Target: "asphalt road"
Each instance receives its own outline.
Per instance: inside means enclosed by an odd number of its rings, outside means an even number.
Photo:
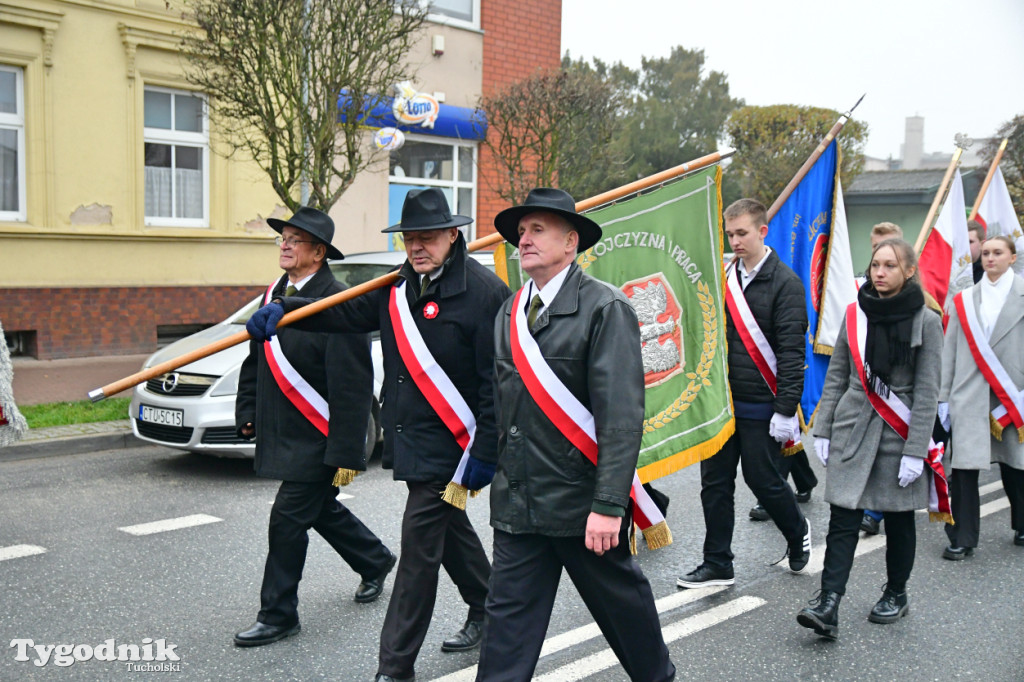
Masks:
[[[231,634],[252,624],[258,610],[267,520],[277,483],[254,478],[249,461],[212,459],[153,446],[0,463],[0,680],[107,680],[148,674],[121,661],[76,661],[70,646],[60,667],[54,650],[45,666],[31,645],[78,645],[80,654],[109,640],[158,651],[159,640],[178,657],[163,674],[182,680],[372,680],[376,669],[377,642],[392,579],[378,603],[360,606],[351,600],[359,578],[313,533],[300,594],[301,634],[266,647],[243,649],[232,646]],[[737,585],[722,590],[677,590],[674,579],[698,564],[703,534],[697,467],[692,467],[656,484],[672,497],[669,518],[676,542],[654,553],[642,548],[639,559],[652,584],[679,680],[1024,680],[1024,548],[1012,546],[1006,502],[995,471],[982,474],[982,543],[976,556],[964,562],[947,562],[939,556],[946,543],[941,528],[919,513],[917,563],[910,585],[911,615],[897,624],[881,626],[865,620],[885,580],[883,538],[862,539],[846,597],[840,607],[841,639],[827,644],[796,624],[795,614],[818,588],[818,575],[794,576],[771,563],[783,555],[784,543],[772,524],[747,521],[752,495],[739,483],[735,539]],[[567,578],[557,600],[537,680],[626,680]],[[435,618],[417,665],[417,680],[472,680],[476,653],[441,654],[440,641],[460,627],[466,612],[449,580],[442,578]],[[352,496],[344,502],[397,551],[405,488],[375,466],[342,492]],[[828,510],[817,491],[806,509],[814,531],[816,571],[820,569]],[[489,548],[486,501],[480,498],[470,501],[470,514]],[[182,518],[194,524],[172,530],[137,525]]]

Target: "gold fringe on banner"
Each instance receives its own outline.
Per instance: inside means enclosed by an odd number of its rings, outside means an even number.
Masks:
[[[662,521],[644,530],[643,531],[643,537],[649,549],[653,550],[668,546],[673,542],[671,531],[666,521]]]
[[[944,512],[933,512],[929,511],[929,522],[943,522],[951,525],[955,525],[953,517],[950,513]]]
[[[717,453],[728,439],[732,436],[735,430],[735,420],[730,420],[719,433],[704,442],[663,459],[638,469],[638,476],[643,484],[671,474],[681,469],[704,460]]]
[[[479,495],[480,491],[476,490],[471,491],[463,486],[452,481],[448,483],[442,495],[442,500],[461,510],[465,510],[468,497],[475,497]]]
[[[354,479],[359,472],[351,469],[338,468],[333,479],[332,485],[338,487],[343,487],[349,485]]]
[[[999,424],[997,420],[993,418],[990,413],[989,417],[990,431],[993,438],[1001,442],[1002,440],[1003,427]]]
[[[1020,427],[1017,429],[1018,433],[1018,442],[1024,444],[1024,427]]]
[[[795,445],[789,448],[782,448],[782,454],[787,457],[798,453],[805,450],[802,441],[795,444]]]
[[[636,538],[636,525],[631,523],[629,533],[629,539],[630,551],[631,555],[636,556],[638,553]]]

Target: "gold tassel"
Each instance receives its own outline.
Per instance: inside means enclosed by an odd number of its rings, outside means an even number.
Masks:
[[[673,541],[672,535],[666,521],[662,521],[643,530],[643,535],[649,550],[655,550],[670,545]]]
[[[993,438],[1001,442],[1002,438],[1003,427],[999,424],[997,420],[993,418],[990,413],[989,417],[990,419],[990,432]]]
[[[629,540],[630,550],[631,555],[636,556],[638,553],[635,530],[636,530],[636,524],[630,524]]]
[[[789,448],[782,448],[782,454],[787,457],[791,456],[804,450],[803,442],[797,442],[795,445]]]
[[[1018,427],[1018,437],[1019,443],[1020,443],[1024,444],[1024,427]]]
[[[929,522],[943,522],[951,525],[955,525],[954,519],[950,513],[942,512],[933,512],[929,511]]]
[[[470,494],[474,496],[479,492],[477,491],[468,492],[467,488],[452,481],[448,483],[442,495],[443,501],[452,505],[461,510],[465,510],[467,503],[467,496]]]
[[[343,487],[349,485],[354,479],[359,472],[351,469],[338,468],[333,479],[332,485],[338,487]]]

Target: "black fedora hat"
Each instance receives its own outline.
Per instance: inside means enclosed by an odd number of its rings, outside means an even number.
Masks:
[[[408,192],[403,203],[401,222],[386,228],[381,232],[386,233],[412,231],[420,231],[458,227],[471,223],[473,219],[467,216],[451,213],[448,203],[443,192],[437,188],[428,188],[420,190],[413,190]]]
[[[292,226],[308,233],[326,245],[328,258],[336,260],[344,259],[344,255],[331,244],[334,234],[334,224],[332,219],[325,213],[310,207],[301,207],[289,220],[270,218],[266,220],[271,228],[280,234],[285,226]]]
[[[524,204],[508,208],[498,213],[494,219],[494,224],[498,232],[509,242],[518,248],[519,241],[519,222],[524,216],[537,212],[549,212],[561,216],[569,221],[579,234],[578,252],[583,252],[601,239],[602,229],[597,223],[576,211],[575,202],[571,195],[563,190],[554,188],[537,188],[530,191]]]

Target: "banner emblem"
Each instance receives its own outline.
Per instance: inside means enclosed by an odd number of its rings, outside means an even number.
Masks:
[[[674,291],[663,273],[659,272],[626,282],[621,288],[630,301],[637,315],[640,324],[641,350],[644,370],[645,388],[658,385],[683,371],[685,366],[684,347],[680,322],[683,312]]]

